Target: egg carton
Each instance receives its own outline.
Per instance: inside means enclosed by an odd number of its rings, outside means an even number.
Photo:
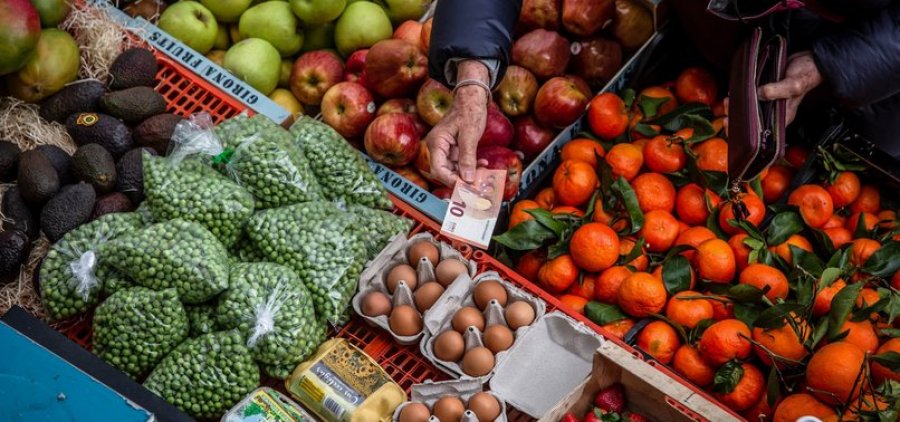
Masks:
[[[474,379],[468,379],[466,380],[454,380],[438,382],[427,381],[422,384],[416,384],[411,387],[411,400],[400,405],[395,411],[393,415],[393,422],[399,422],[399,417],[402,409],[410,404],[415,402],[422,403],[432,409],[435,403],[441,398],[448,395],[457,396],[467,403],[472,396],[479,392],[483,392],[483,384]],[[507,410],[506,402],[492,393],[494,397],[500,405],[501,409],[500,415],[493,422],[508,422],[506,414]],[[472,411],[466,410],[460,422],[480,422]],[[440,419],[432,415],[428,422],[440,422]]]
[[[362,301],[369,292],[378,291],[388,296],[393,306],[410,305],[415,309],[414,292],[405,281],[401,281],[392,295],[386,287],[386,275],[396,266],[409,263],[408,250],[410,246],[421,241],[430,242],[438,248],[440,259],[458,259],[468,267],[468,274],[462,274],[448,286],[431,308],[422,314],[423,320],[433,313],[444,313],[440,308],[457,301],[453,296],[468,291],[476,272],[476,263],[463,257],[461,253],[450,245],[436,240],[430,233],[419,233],[407,239],[405,235],[395,235],[386,247],[374,258],[369,263],[361,274],[357,293],[352,300],[353,310],[370,324],[388,331],[399,344],[410,345],[419,342],[426,331],[423,323],[423,330],[413,336],[402,336],[393,331],[390,327],[388,316],[369,317],[362,312]],[[424,257],[419,260],[416,270],[417,274],[417,288],[426,283],[437,282],[434,265]]]
[[[475,379],[482,383],[486,383],[490,379],[503,356],[512,350],[529,329],[541,319],[546,312],[546,305],[544,301],[530,294],[502,278],[497,272],[489,271],[475,277],[474,282],[465,294],[461,296],[459,301],[444,303],[440,313],[436,312],[426,316],[424,323],[425,329],[425,336],[420,345],[422,354],[440,370],[455,378],[466,379]],[[458,310],[466,306],[477,307],[473,295],[475,286],[482,282],[491,281],[498,281],[506,290],[508,296],[507,305],[517,301],[524,301],[530,304],[535,312],[535,318],[531,325],[518,328],[514,333],[515,338],[510,348],[495,355],[494,369],[486,375],[478,377],[469,376],[463,372],[460,362],[450,362],[439,359],[434,352],[434,344],[437,336],[447,330],[452,330],[452,319]],[[503,312],[504,308],[493,299],[482,313],[485,319],[485,328],[495,324],[503,324],[508,326]],[[465,342],[465,352],[473,348],[484,346],[483,333],[476,327],[468,327],[463,335]]]

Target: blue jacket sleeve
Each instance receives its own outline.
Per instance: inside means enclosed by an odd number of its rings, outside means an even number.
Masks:
[[[496,80],[501,79],[509,62],[514,28],[520,12],[522,0],[440,0],[436,8],[432,28],[429,53],[429,72],[431,77],[445,84],[450,85],[446,78],[445,67],[450,60],[456,58],[483,59],[493,59],[499,62],[499,71]]]
[[[900,93],[900,4],[895,3],[879,12],[871,13],[868,17],[849,24],[814,41],[812,47],[814,56],[821,74],[837,98],[853,108],[872,104]]]

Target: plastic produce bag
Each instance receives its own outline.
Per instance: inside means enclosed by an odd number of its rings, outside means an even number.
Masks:
[[[287,267],[272,263],[240,263],[231,268],[229,288],[220,297],[216,314],[218,325],[225,329],[239,329],[247,340],[247,345],[258,362],[271,366],[297,365],[313,352],[326,337],[326,326],[316,318],[310,294],[294,271]]]
[[[366,260],[366,250],[360,234],[356,216],[343,211],[332,203],[324,202],[310,202],[258,212],[248,223],[247,232],[256,245],[270,261],[288,266],[295,271],[312,295],[317,315],[332,323],[338,324],[344,320],[347,308],[356,288],[358,277]]]
[[[42,302],[51,320],[61,320],[85,312],[98,303],[100,294],[103,289],[103,281],[105,274],[101,270],[101,257],[98,251],[102,244],[123,234],[137,230],[143,225],[141,217],[134,213],[116,213],[105,215],[91,222],[76,228],[68,233],[59,241],[50,248],[40,270],[39,277]]]
[[[174,288],[156,292],[142,287],[132,287],[120,291],[110,297],[97,308],[93,321],[93,351],[101,358],[134,378],[138,378],[150,371],[167,354],[188,336],[188,318]]]
[[[206,229],[198,223],[176,219],[152,225],[137,231],[119,237],[103,245],[100,249],[101,255],[120,272],[134,281],[138,285],[156,290],[176,288],[182,303],[195,304],[205,302],[227,288],[229,259],[225,247]]]
[[[150,374],[144,383],[145,387],[193,417],[200,419],[213,419],[219,417],[259,386],[260,380],[260,372],[249,351],[241,334],[236,330],[216,332],[185,340],[163,359]]]
[[[259,130],[270,130],[276,128],[280,128],[280,126],[264,115],[258,114],[251,117],[245,111],[235,116],[222,122],[215,127],[214,132],[224,148],[233,148],[238,144],[240,140],[253,135]]]
[[[263,262],[268,261],[268,258],[262,253],[254,242],[244,233],[235,244],[230,247],[229,250],[233,262]]]
[[[364,205],[373,208],[389,209],[393,206],[383,186],[372,172],[360,153],[355,149],[333,129],[325,124],[308,117],[300,117],[291,128],[291,132],[297,145],[301,148],[317,177],[327,199],[334,201]]]
[[[201,335],[221,330],[216,321],[216,313],[217,303],[213,301],[196,305],[184,305],[188,320],[189,330],[188,336],[192,337],[197,337]]]
[[[105,296],[110,296],[121,290],[135,286],[134,282],[129,279],[116,270],[110,265],[100,264],[96,270],[96,275],[99,280],[102,280],[102,291]]]
[[[399,216],[383,210],[372,209],[364,206],[356,205],[349,205],[348,210],[359,217],[359,224],[361,228],[361,233],[366,234],[363,238],[368,255],[371,256],[377,255],[389,242],[392,237],[398,234],[406,234],[412,229],[414,222],[406,217]]]

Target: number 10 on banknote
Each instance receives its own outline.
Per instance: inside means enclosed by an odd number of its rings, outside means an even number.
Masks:
[[[503,169],[495,170],[479,168],[473,183],[466,183],[460,180],[456,183],[441,230],[442,234],[454,239],[466,242],[483,249],[488,247],[502,204],[505,180],[507,171]]]

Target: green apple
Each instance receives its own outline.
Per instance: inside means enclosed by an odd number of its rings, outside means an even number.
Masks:
[[[64,0],[31,0],[31,3],[39,13],[42,27],[46,28],[58,26],[67,16],[71,9],[71,2]]]
[[[302,51],[306,52],[316,50],[334,48],[335,30],[335,25],[332,23],[327,23],[322,25],[308,26],[304,27],[304,41]]]
[[[281,64],[279,80],[278,87],[283,88],[290,88],[290,78],[293,67],[293,61],[289,60],[283,60]]]
[[[360,1],[348,5],[338,20],[335,29],[335,40],[339,53],[345,57],[357,50],[370,47],[379,41],[391,38],[393,34],[393,27],[384,9],[374,3]]]
[[[252,0],[200,0],[204,6],[208,8],[211,11],[218,21],[225,23],[237,22],[241,15],[250,7]]]
[[[270,1],[251,7],[240,17],[239,28],[240,35],[245,38],[259,38],[267,41],[275,47],[284,58],[296,54],[303,45],[303,33],[298,31],[299,23],[296,17],[292,12],[289,4],[285,1]]]
[[[419,20],[427,9],[430,2],[429,0],[381,0],[386,10],[389,17],[394,24],[399,24],[407,20]]]
[[[200,53],[205,54],[212,49],[218,34],[218,24],[211,12],[201,4],[195,1],[181,1],[168,6],[159,18],[158,25],[161,29]]]
[[[231,42],[232,45],[243,40],[244,38],[239,31],[238,24],[229,24],[228,27],[228,31]]]
[[[222,24],[223,25],[218,25],[217,35],[216,40],[214,44],[214,48],[220,50],[227,50],[231,43],[230,39],[226,25]]]
[[[248,38],[232,46],[226,53],[223,60],[223,67],[265,95],[269,95],[276,87],[280,78],[282,61],[277,49],[266,41],[258,38]]]
[[[295,15],[301,19],[304,23],[314,25],[328,23],[338,18],[343,11],[346,5],[346,0],[290,0],[291,7]]]

